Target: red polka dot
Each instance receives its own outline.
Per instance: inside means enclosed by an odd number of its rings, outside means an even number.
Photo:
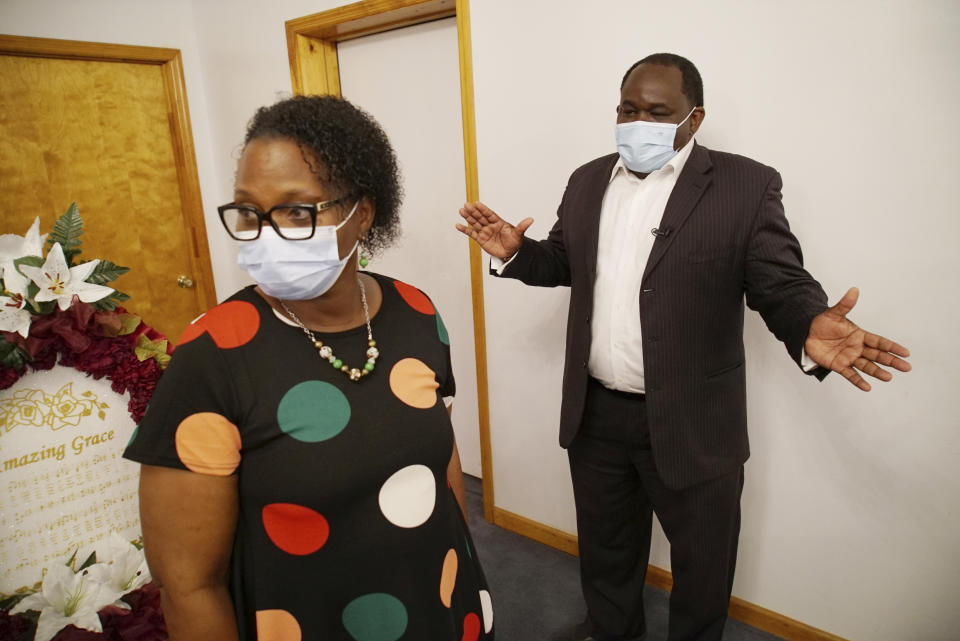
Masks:
[[[307,555],[316,552],[326,543],[329,536],[329,525],[324,516],[309,508],[295,504],[283,503],[273,503],[265,506],[262,511],[262,518],[265,530],[273,543],[283,551],[293,555]]]
[[[394,285],[397,290],[406,303],[418,312],[429,315],[435,314],[434,308],[428,297],[417,288],[402,282],[394,280]]]
[[[200,322],[200,318],[199,320],[186,326],[177,342],[177,345],[182,345],[191,341],[202,335],[206,330]]]
[[[464,619],[464,629],[461,641],[477,641],[479,638],[481,624],[479,618],[476,614],[471,612],[466,615]]]
[[[251,340],[257,333],[260,324],[259,313],[253,304],[243,301],[229,301],[213,308],[186,328],[177,343],[181,345],[190,341],[205,333],[209,333],[218,347],[226,349],[242,346]]]

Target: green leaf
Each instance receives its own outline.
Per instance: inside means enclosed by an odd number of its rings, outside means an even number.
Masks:
[[[46,239],[48,251],[56,243],[60,243],[68,266],[73,266],[72,258],[80,254],[80,237],[83,233],[83,222],[76,203],[74,202],[69,207],[67,211],[57,219],[52,230]]]
[[[0,337],[0,366],[17,370],[21,370],[30,359],[27,353],[12,343]]]
[[[79,572],[83,570],[92,565],[97,563],[96,552],[92,552],[78,569],[77,571]]]
[[[10,610],[15,606],[29,594],[23,593],[21,594],[17,594],[11,595],[0,600],[0,610],[5,612]]]
[[[121,324],[121,328],[117,335],[127,335],[133,333],[139,326],[142,320],[139,316],[132,314],[126,314],[124,315],[120,315]]]
[[[31,282],[28,286],[26,299],[33,311],[34,315],[47,315],[53,313],[57,306],[57,301],[51,301],[37,302],[35,298],[40,289],[33,283]]]
[[[24,256],[14,260],[14,266],[21,275],[26,276],[18,269],[22,265],[26,265],[36,267],[42,267],[45,261],[41,256]]]
[[[117,290],[114,290],[113,294],[105,298],[90,304],[96,309],[103,311],[113,311],[122,303],[129,300],[130,296]]]
[[[122,292],[115,289],[112,294],[91,304],[96,309],[106,312],[111,312],[117,308],[122,303],[130,300],[130,297]]]
[[[93,284],[103,285],[116,279],[130,270],[129,267],[120,266],[106,260],[100,260],[100,261],[86,281]]]
[[[161,339],[157,341],[151,341],[145,334],[141,334],[138,338],[137,344],[135,346],[135,354],[141,362],[150,358],[156,358],[159,364],[165,365],[161,357],[168,357],[164,360],[169,360],[169,356],[166,352],[168,344],[167,339]]]
[[[66,563],[66,565],[72,569],[74,569],[74,564],[76,560],[76,558],[77,554],[79,550],[78,548],[74,550],[74,551],[70,558]],[[76,572],[76,570],[73,571]]]

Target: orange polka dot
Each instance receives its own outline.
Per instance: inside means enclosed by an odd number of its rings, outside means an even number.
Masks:
[[[435,314],[435,310],[429,298],[420,290],[408,284],[395,280],[394,285],[397,290],[406,303],[418,312],[429,315]]]
[[[436,392],[439,386],[434,372],[423,362],[414,358],[406,358],[397,362],[391,370],[389,378],[390,389],[397,398],[406,404],[419,409],[426,409],[434,406],[438,400]]]
[[[440,588],[440,597],[441,601],[445,607],[450,608],[452,601],[452,597],[456,581],[458,566],[458,558],[454,549],[449,549],[444,560],[441,573]]]
[[[258,332],[260,321],[259,313],[254,305],[245,301],[228,301],[211,309],[205,314],[186,327],[179,340],[180,345],[193,340],[204,333],[209,333],[217,346],[226,349],[235,348],[243,345],[250,341]]]
[[[271,541],[280,549],[292,555],[307,555],[317,551],[326,543],[329,536],[329,526],[326,518],[316,511],[300,505],[287,503],[274,503],[263,506],[262,517],[264,527]]]
[[[300,626],[295,617],[285,610],[275,609],[273,610],[260,610],[256,612],[256,618],[257,636],[260,641],[301,641],[302,637]]]
[[[178,426],[175,436],[175,445],[178,456],[183,463],[190,471],[219,476],[228,476],[235,471],[240,462],[241,439],[237,427],[221,415],[209,412],[200,412],[186,417]]]

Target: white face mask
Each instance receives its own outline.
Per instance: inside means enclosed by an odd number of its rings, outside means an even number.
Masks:
[[[240,243],[237,259],[238,265],[245,270],[267,295],[283,300],[303,300],[315,298],[327,292],[339,278],[358,245],[358,240],[345,258],[340,259],[337,235],[337,231],[344,226],[357,209],[358,200],[348,216],[337,225],[318,225],[310,239],[293,241],[281,238],[269,224],[263,226],[257,240]]]
[[[649,173],[663,167],[677,153],[674,147],[675,134],[679,126],[688,119],[696,107],[678,124],[637,121],[616,125],[616,145],[621,158],[628,169],[641,173]]]

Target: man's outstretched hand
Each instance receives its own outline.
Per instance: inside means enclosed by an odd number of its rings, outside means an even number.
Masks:
[[[908,349],[886,338],[864,331],[846,317],[858,301],[859,291],[855,286],[849,290],[837,304],[815,317],[812,322],[805,344],[806,354],[819,365],[839,373],[863,391],[869,391],[872,387],[860,374],[861,372],[886,382],[892,379],[892,374],[878,365],[888,366],[903,372],[911,371],[911,365],[900,357],[910,357]]]
[[[533,222],[533,218],[526,218],[515,226],[503,220],[494,212],[479,201],[475,203],[465,203],[459,212],[466,224],[457,224],[456,228],[462,233],[474,239],[485,252],[492,256],[505,260],[511,258],[521,247],[524,233]]]

